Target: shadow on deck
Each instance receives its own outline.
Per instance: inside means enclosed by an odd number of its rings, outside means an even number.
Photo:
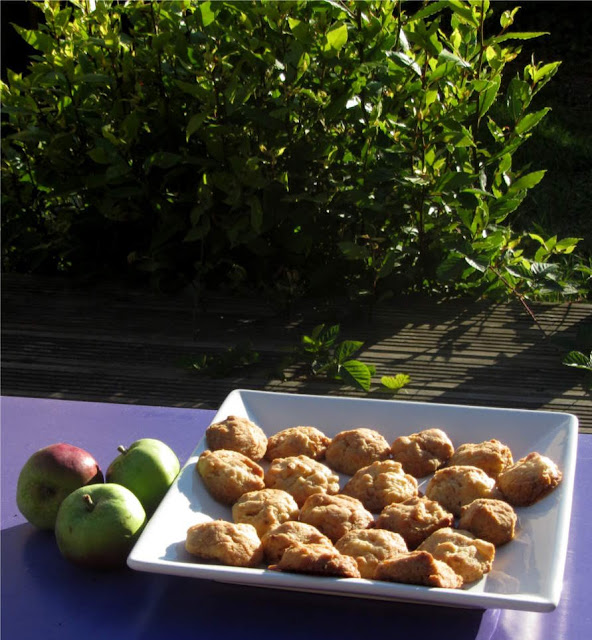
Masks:
[[[438,303],[430,299],[399,299],[377,307],[370,319],[328,312],[322,319],[310,309],[303,309],[287,318],[260,300],[215,296],[207,297],[205,308],[197,311],[191,296],[185,293],[170,298],[120,287],[83,287],[58,279],[5,275],[2,281],[2,394],[170,406],[216,408],[234,387],[298,393],[345,395],[366,395],[353,389],[324,380],[298,378],[296,369],[288,369],[285,382],[270,376],[284,356],[316,322],[338,318],[343,339],[365,340],[360,359],[377,367],[377,376],[407,373],[413,381],[393,398],[404,400],[561,411],[577,414],[582,431],[592,431],[592,394],[584,388],[582,372],[561,365],[562,356],[577,345],[578,330],[592,323],[592,304],[534,305],[536,316],[548,339],[518,303],[497,305],[480,302],[455,301]],[[203,353],[215,354],[247,341],[261,355],[258,363],[218,379],[202,376],[180,365],[182,360]],[[385,397],[383,392],[372,391],[370,396]]]

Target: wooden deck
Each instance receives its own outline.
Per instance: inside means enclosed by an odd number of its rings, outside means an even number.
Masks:
[[[341,315],[337,308],[320,317],[312,308],[300,309],[289,317],[261,301],[216,295],[206,296],[205,305],[197,310],[190,292],[171,297],[113,286],[87,287],[58,279],[5,275],[2,280],[2,394],[184,407],[216,408],[234,387],[300,393],[362,396],[366,394],[330,381],[306,379],[290,368],[286,382],[270,376],[283,356],[319,321],[339,318],[342,338],[364,340],[360,360],[377,365],[377,376],[408,373],[412,383],[394,398],[401,400],[564,411],[578,415],[581,431],[592,432],[592,393],[583,386],[583,373],[560,364],[564,353],[577,346],[577,333],[592,322],[592,304],[533,305],[538,320],[550,338],[546,338],[518,303],[500,305],[459,301],[437,303],[429,299],[403,298],[377,307],[371,319]],[[204,377],[180,364],[183,359],[202,353],[216,354],[246,341],[261,355],[257,364],[220,378]],[[374,389],[372,397],[391,397]]]

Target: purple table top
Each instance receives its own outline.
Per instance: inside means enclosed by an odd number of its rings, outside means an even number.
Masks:
[[[6,397],[1,400],[2,527],[1,602],[1,636],[6,639],[37,638],[66,640],[83,637],[87,640],[110,638],[142,639],[186,637],[213,638],[268,638],[337,637],[343,640],[395,633],[399,636],[463,640],[576,639],[587,637],[592,629],[592,611],[589,594],[589,575],[592,571],[592,518],[587,497],[592,493],[592,436],[579,436],[575,492],[564,586],[560,605],[553,613],[535,613],[505,610],[467,610],[243,587],[193,579],[136,572],[126,568],[115,572],[85,571],[68,563],[60,556],[52,533],[37,531],[23,519],[16,506],[15,491],[19,471],[30,455],[41,447],[63,440],[91,451],[104,470],[117,454],[116,447],[143,437],[156,437],[170,444],[183,463],[194,449],[214,415],[213,411]]]

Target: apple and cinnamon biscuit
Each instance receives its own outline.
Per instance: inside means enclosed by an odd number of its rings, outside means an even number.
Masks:
[[[374,518],[358,499],[340,494],[336,495],[316,494],[309,497],[302,505],[299,518],[303,522],[313,525],[334,542],[353,529],[364,529],[374,525]]]
[[[245,493],[232,505],[232,515],[235,523],[243,522],[253,525],[260,537],[278,525],[289,520],[297,519],[299,512],[298,504],[289,493],[279,489],[266,488]]]
[[[216,450],[221,449],[237,451],[257,462],[263,458],[266,452],[268,440],[263,430],[257,425],[245,417],[231,415],[224,420],[210,425],[206,430],[205,434],[207,444],[210,450]]]
[[[418,479],[434,472],[445,464],[454,453],[454,447],[449,437],[443,430],[436,428],[431,428],[413,434],[397,437],[391,445],[391,453],[394,460],[401,463],[405,471]]]
[[[377,518],[375,526],[395,532],[401,535],[405,541],[409,549],[413,550],[435,531],[441,528],[453,526],[454,516],[437,502],[428,498],[416,496],[401,503],[394,503],[385,507]]]
[[[531,452],[503,471],[498,477],[498,485],[504,498],[511,504],[515,506],[529,506],[546,496],[558,486],[562,479],[562,473],[556,464],[551,459],[536,452]]]
[[[428,552],[415,550],[404,554],[400,554],[379,563],[375,571],[375,579],[400,583],[424,586],[455,589],[462,587],[463,579],[451,568],[446,563],[436,559]]]
[[[265,474],[265,485],[269,488],[281,489],[291,494],[300,507],[310,495],[321,493],[334,494],[339,491],[339,476],[325,465],[304,455],[298,455],[274,460]]]
[[[513,460],[512,453],[509,447],[496,439],[492,439],[479,443],[469,443],[461,444],[455,451],[448,463],[450,466],[457,465],[468,465],[480,468],[493,478],[496,478],[505,469],[513,464]]]
[[[351,556],[355,559],[362,578],[373,579],[377,565],[382,561],[394,556],[409,551],[401,535],[382,529],[356,529],[350,531],[336,541],[335,548],[342,554]]]
[[[504,501],[496,499],[477,499],[463,507],[458,525],[460,529],[468,530],[477,537],[498,546],[506,543],[514,539],[517,520],[517,515],[511,505]]]
[[[283,430],[269,437],[265,457],[270,462],[278,458],[305,455],[315,460],[320,460],[324,459],[327,447],[332,440],[314,426],[295,426]]]
[[[428,483],[424,494],[429,498],[438,502],[455,516],[460,516],[462,507],[479,498],[487,498],[498,497],[495,485],[495,480],[486,474],[483,470],[476,467],[465,465],[459,465],[442,468],[436,471]]]
[[[191,554],[202,559],[214,561],[225,565],[247,567],[253,567],[261,563],[263,556],[262,544],[253,525],[240,523],[236,524],[221,520],[217,520],[194,525],[188,529],[186,537],[185,548]]]
[[[418,484],[416,479],[411,475],[404,472],[400,463],[392,460],[381,460],[373,463],[358,470],[344,486],[342,493],[359,499],[369,511],[380,512],[387,504],[402,502],[418,494]]]
[[[199,457],[196,467],[208,492],[218,501],[228,505],[232,504],[244,493],[264,488],[264,473],[262,468],[250,458],[236,451],[219,449],[215,451],[206,450]]]
[[[492,543],[476,538],[470,531],[448,528],[442,528],[433,533],[419,546],[417,550],[430,552],[436,560],[444,561],[463,579],[463,583],[470,583],[478,580],[491,570],[495,555],[495,547]]]
[[[334,545],[329,538],[323,534],[315,527],[306,523],[298,521],[287,521],[270,530],[261,537],[265,557],[269,564],[279,562],[284,552],[287,548],[296,544],[308,545],[311,544],[320,544],[331,547]]]
[[[310,574],[318,576],[328,576],[348,578],[359,578],[360,574],[355,560],[351,557],[340,553],[335,548],[320,544],[305,545],[297,544],[286,549],[278,563],[268,566],[272,570]]]
[[[356,471],[376,461],[388,459],[390,452],[390,448],[388,442],[378,431],[363,427],[344,431],[336,435],[326,449],[325,459],[328,465],[336,471],[349,475],[354,475]]]

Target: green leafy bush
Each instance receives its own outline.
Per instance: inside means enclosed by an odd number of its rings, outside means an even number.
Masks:
[[[401,291],[531,296],[582,294],[589,270],[565,272],[563,258],[573,253],[579,239],[514,232],[510,221],[528,192],[544,177],[544,170],[513,166],[513,155],[549,110],[530,110],[531,101],[556,72],[560,64],[530,62],[513,78],[504,77],[504,69],[519,54],[521,42],[541,34],[511,31],[516,8],[497,16],[488,2],[435,1],[407,9],[402,2],[193,2],[182,0],[170,2],[100,2],[92,12],[82,3],[40,3],[46,21],[36,30],[20,30],[22,37],[38,51],[26,74],[10,73],[2,92],[4,123],[2,134],[3,261],[5,269],[60,270],[86,274],[138,270],[148,273],[160,287],[192,283],[256,286],[277,297],[328,291],[378,297]]]

